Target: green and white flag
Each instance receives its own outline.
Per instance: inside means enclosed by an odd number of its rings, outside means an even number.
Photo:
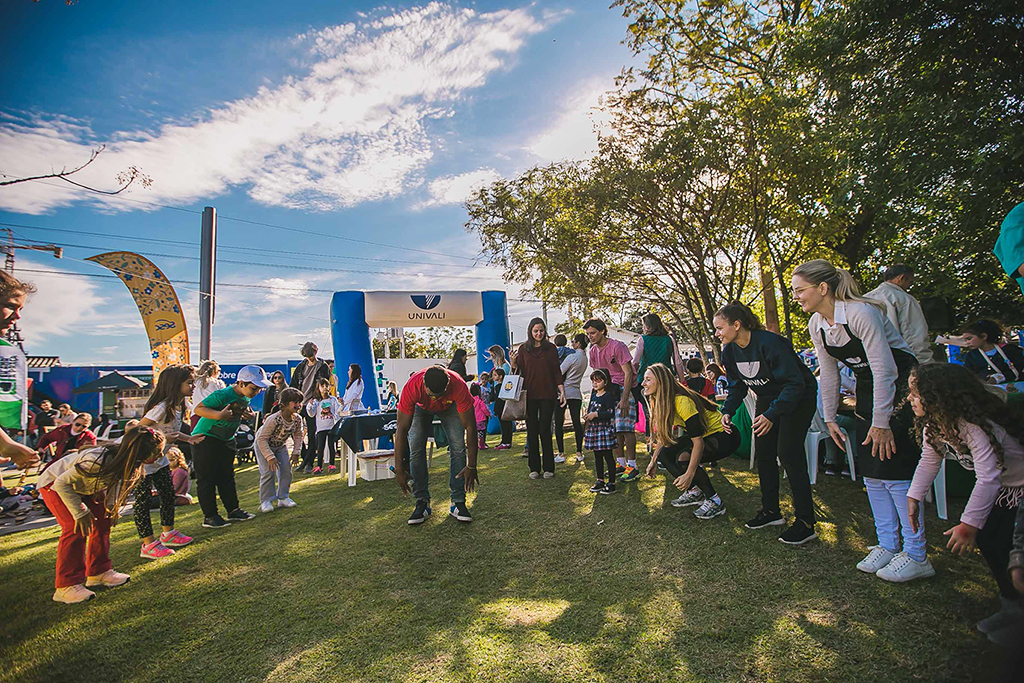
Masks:
[[[9,430],[21,430],[27,426],[28,391],[27,372],[27,360],[20,348],[4,339],[0,339],[0,426]]]

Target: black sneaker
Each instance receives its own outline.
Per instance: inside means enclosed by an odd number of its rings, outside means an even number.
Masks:
[[[620,475],[626,471],[626,466],[617,463],[615,471],[616,475]]]
[[[421,524],[426,521],[426,519],[430,517],[432,512],[428,501],[424,500],[418,500],[414,511],[408,520],[408,524],[413,525]]]
[[[768,526],[784,525],[785,521],[777,511],[771,513],[761,510],[750,520],[745,523],[745,527],[751,529],[758,529]]]
[[[590,487],[589,491],[593,493],[599,493],[604,489],[606,484],[603,480],[597,480],[595,484]]]
[[[809,527],[798,519],[779,537],[780,542],[790,545],[800,545],[817,538],[813,526]]]
[[[215,516],[205,518],[202,525],[205,528],[222,528],[230,525],[231,524],[219,515]]]
[[[239,508],[228,514],[228,519],[234,521],[247,521],[254,518],[256,515],[245,511]]]
[[[462,522],[468,523],[473,521],[472,517],[468,508],[464,502],[459,503],[453,503],[450,508],[450,515],[459,521]]]
[[[614,482],[608,482],[599,493],[603,495],[608,495],[616,493],[616,486]]]

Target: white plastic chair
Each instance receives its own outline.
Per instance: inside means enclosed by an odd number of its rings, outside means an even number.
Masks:
[[[808,462],[808,468],[811,485],[815,484],[818,471],[818,453],[820,444],[823,440],[832,439],[828,429],[820,413],[816,409],[811,426],[805,438],[805,451]],[[855,460],[856,454],[856,446],[845,429],[839,429],[846,438],[845,447],[851,480],[856,480]]]
[[[933,482],[933,485],[926,494],[926,501],[931,503],[934,498],[937,516],[943,520],[947,520],[948,516],[946,492],[946,460],[943,458],[940,469]]]

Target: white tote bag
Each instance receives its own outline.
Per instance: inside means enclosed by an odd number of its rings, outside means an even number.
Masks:
[[[498,398],[510,401],[518,401],[523,387],[523,380],[521,375],[515,374],[511,374],[506,376],[499,392]]]

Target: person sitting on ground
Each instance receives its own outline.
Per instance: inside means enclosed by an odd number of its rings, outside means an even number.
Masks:
[[[1004,343],[1005,331],[996,321],[982,319],[962,328],[962,337],[966,348],[971,349],[963,358],[963,365],[980,377],[997,384],[1021,381],[1024,377],[1024,352],[1018,344]]]
[[[699,358],[692,358],[685,362],[686,375],[685,384],[695,393],[706,398],[714,400],[715,396],[715,384],[704,376],[705,368],[703,361]]]
[[[52,456],[46,466],[48,467],[61,458],[68,452],[94,446],[96,445],[96,435],[88,429],[92,421],[91,414],[82,412],[78,414],[71,423],[63,425],[44,435],[37,445],[37,450],[42,458],[47,458],[52,450]]]
[[[667,366],[658,362],[647,369],[642,380],[642,385],[651,406],[652,437],[658,448],[646,471],[647,476],[653,478],[656,474],[658,461],[665,468],[682,494],[670,504],[676,507],[700,505],[694,514],[698,519],[708,520],[725,513],[726,509],[702,464],[720,460],[732,454],[740,444],[739,430],[723,423],[722,414],[716,404],[679,382]]]
[[[450,515],[462,522],[472,522],[472,517],[466,504],[466,492],[472,492],[478,482],[477,467],[478,438],[473,400],[465,381],[455,372],[437,364],[414,374],[404,388],[398,405],[397,428],[394,440],[396,481],[404,495],[413,494],[416,499],[416,506],[408,521],[410,525],[422,524],[431,514],[426,455],[426,444],[428,437],[433,436],[433,419],[438,418],[449,442],[451,503]]]
[[[177,446],[172,446],[165,454],[170,464],[173,488],[175,493],[175,506],[191,505],[195,501],[190,493],[190,480],[188,467],[183,453]],[[154,504],[159,506],[159,496],[154,494]]]

